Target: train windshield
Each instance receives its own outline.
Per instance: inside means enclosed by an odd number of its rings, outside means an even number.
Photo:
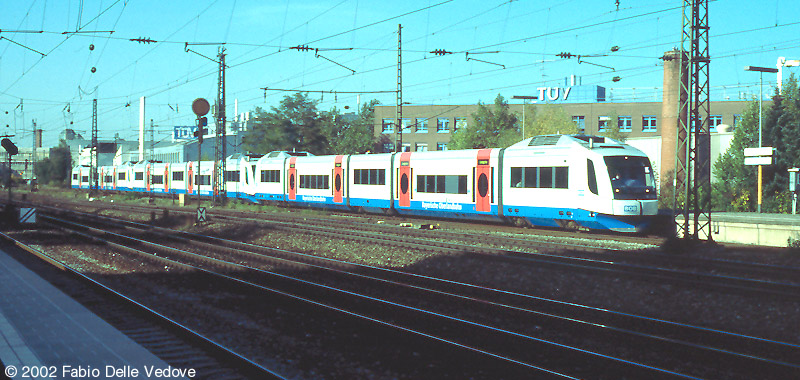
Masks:
[[[612,185],[614,199],[656,199],[655,180],[653,171],[648,158],[644,157],[628,156],[609,156],[604,158]]]

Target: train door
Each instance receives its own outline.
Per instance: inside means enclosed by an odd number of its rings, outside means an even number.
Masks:
[[[164,174],[164,189],[165,193],[169,193],[169,164],[167,164],[165,165]]]
[[[490,162],[491,149],[481,149],[478,152],[474,178],[474,192],[477,212],[491,212],[492,188],[493,177]]]
[[[100,169],[100,177],[101,189],[104,190],[105,190],[106,186],[104,175],[104,169]]]
[[[147,192],[150,192],[150,182],[151,184],[150,177],[150,166],[149,162],[146,166],[145,176],[144,178],[145,184],[145,188]]]
[[[400,166],[398,169],[398,195],[399,207],[410,207],[412,171],[410,165],[410,158],[411,152],[402,152],[400,158]]]
[[[289,200],[296,200],[297,173],[296,172],[296,157],[290,157],[289,161],[288,178],[288,182],[289,190],[288,192]]]
[[[333,171],[334,185],[334,203],[342,203],[343,201],[343,155],[339,155],[335,157],[335,166]]]
[[[187,194],[192,194],[193,188],[193,165],[191,161],[188,164],[188,175],[186,180],[187,182],[186,187],[187,185]]]
[[[113,189],[116,190],[117,188],[117,169],[115,165],[114,169],[113,174],[112,184],[113,182]]]

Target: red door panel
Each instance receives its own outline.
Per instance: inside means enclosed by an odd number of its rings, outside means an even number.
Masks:
[[[490,159],[491,149],[482,149],[478,151],[477,160],[474,189],[476,196],[476,211],[481,212],[490,212],[491,210],[492,181]]]
[[[164,189],[167,194],[169,191],[169,176],[168,178],[169,170],[169,164],[167,164],[166,166],[165,164],[164,177]]]
[[[342,163],[344,155],[338,155],[335,159],[334,176],[333,180],[334,184],[334,203],[343,203],[343,194],[344,180]]]
[[[410,207],[411,179],[410,156],[412,152],[402,152],[400,159],[400,166],[398,170],[398,198],[400,207]]]
[[[296,164],[296,157],[290,157],[290,163],[288,173],[288,182],[289,190],[288,192],[289,200],[296,200],[297,175],[295,166]]]
[[[192,195],[193,187],[193,169],[192,162],[189,162],[188,167],[187,189],[187,193]]]

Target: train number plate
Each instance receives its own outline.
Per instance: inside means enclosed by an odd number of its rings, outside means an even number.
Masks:
[[[636,205],[628,205],[624,206],[624,212],[638,212],[638,206]]]

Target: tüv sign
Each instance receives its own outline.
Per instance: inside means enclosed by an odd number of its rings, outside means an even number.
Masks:
[[[540,87],[536,89],[539,91],[538,99],[548,101],[567,101],[569,95],[572,87],[567,87],[563,88],[557,87]]]

